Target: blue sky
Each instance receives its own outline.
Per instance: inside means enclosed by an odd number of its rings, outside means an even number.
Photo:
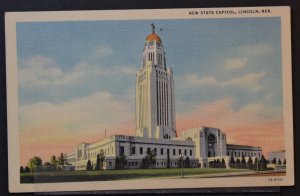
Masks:
[[[235,97],[237,107],[241,106],[247,102],[252,102],[263,98],[268,91],[276,95],[272,101],[276,104],[281,104],[282,100],[281,93],[281,67],[280,34],[280,18],[246,18],[242,19],[205,19],[183,20],[152,20],[120,21],[66,22],[49,22],[17,23],[18,68],[28,67],[28,62],[35,57],[40,57],[49,60],[48,64],[44,62],[46,66],[56,67],[66,75],[81,63],[97,66],[107,70],[114,70],[130,68],[133,72],[139,69],[142,50],[145,38],[150,32],[150,23],[154,22],[157,27],[157,33],[162,38],[166,53],[167,65],[173,68],[176,87],[176,99],[192,103],[200,97],[204,101],[230,96]],[[135,78],[133,74],[123,75],[120,70],[120,74],[112,78],[108,76],[102,76],[98,78],[91,77],[91,81],[82,81],[73,85],[50,85],[46,88],[42,87],[38,88],[20,84],[20,103],[22,104],[46,101],[57,103],[88,95],[94,92],[104,90],[109,91],[115,96],[123,97],[125,93],[134,91]],[[267,77],[262,76],[260,82],[261,90],[254,93],[246,88],[226,88],[215,85],[205,85],[194,88],[181,88],[184,76],[194,74],[200,79],[206,76],[212,76],[220,82],[228,81],[232,78],[253,73],[262,74],[264,71]],[[240,68],[224,69],[224,64],[232,59],[236,63],[247,64]],[[159,28],[164,29],[159,32]],[[254,50],[264,50],[257,52]]]
[[[238,18],[236,19],[149,20],[111,21],[85,21],[35,22],[17,23],[17,52],[19,87],[20,119],[20,129],[25,150],[26,144],[56,142],[64,137],[71,141],[72,136],[82,138],[88,134],[92,135],[103,134],[104,130],[120,130],[116,133],[127,133],[130,128],[130,134],[134,128],[135,82],[135,74],[140,69],[142,51],[146,36],[151,33],[150,23],[154,23],[157,27],[156,32],[162,39],[166,54],[167,67],[172,67],[174,72],[176,117],[179,127],[183,119],[188,119],[196,116],[195,121],[199,122],[225,126],[228,121],[231,127],[239,127],[243,123],[257,124],[261,123],[273,125],[275,121],[280,123],[282,119],[282,80],[280,18]],[[282,135],[277,134],[275,140],[281,142]],[[205,118],[206,112],[217,118]],[[73,146],[79,141],[74,139]],[[46,140],[42,137],[47,135]]]

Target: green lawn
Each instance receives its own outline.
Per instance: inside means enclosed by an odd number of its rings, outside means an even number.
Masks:
[[[81,171],[59,172],[49,172],[27,173],[22,173],[20,179],[21,183],[37,183],[60,182],[70,182],[93,181],[121,180],[129,179],[146,178],[162,177],[181,176],[181,168],[166,168],[164,169],[138,169],[118,170],[96,171]],[[185,176],[190,175],[212,174],[215,173],[226,173],[235,172],[246,171],[248,170],[234,169],[228,169],[206,168],[184,168],[183,172]]]

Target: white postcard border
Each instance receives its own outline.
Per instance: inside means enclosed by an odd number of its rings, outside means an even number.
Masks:
[[[8,144],[9,188],[9,192],[36,192],[59,191],[77,191],[100,190],[118,190],[141,189],[168,189],[172,188],[237,187],[268,186],[285,186],[294,184],[293,134],[292,95],[291,46],[290,7],[281,6],[279,7],[258,7],[236,8],[201,8],[179,9],[132,10],[125,10],[83,11],[26,12],[11,12],[5,14],[6,52],[7,101]],[[121,20],[154,19],[181,19],[204,18],[247,18],[249,17],[281,17],[282,58],[283,88],[284,99],[283,103],[284,107],[285,144],[287,153],[286,158],[288,163],[286,176],[282,176],[283,181],[268,181],[268,177],[236,177],[224,178],[220,177],[216,178],[193,178],[175,179],[169,178],[107,181],[56,183],[21,184],[19,171],[20,161],[19,151],[18,98],[17,65],[16,34],[16,23],[21,22],[56,21],[81,21],[104,20]],[[260,13],[238,14],[234,15],[230,14],[212,15],[192,15],[188,13],[191,11],[217,11],[239,10],[242,9],[252,10],[261,9],[270,9],[272,13]]]

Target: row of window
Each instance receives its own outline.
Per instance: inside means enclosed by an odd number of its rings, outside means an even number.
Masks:
[[[157,54],[158,61],[158,65],[162,65],[162,54]]]
[[[79,169],[86,169],[86,165],[77,165],[76,168]]]
[[[170,155],[170,150],[169,148],[165,150],[164,148],[160,148],[160,155]],[[188,153],[187,149],[181,150],[183,149],[178,149],[178,155],[183,155],[182,153],[184,153],[184,157],[185,155],[186,157]],[[133,155],[137,154],[136,149],[136,147],[134,146],[132,147],[131,148],[131,152],[129,152]],[[144,149],[145,148],[141,147],[139,149],[139,154],[142,155],[144,154]],[[153,151],[155,155],[158,155],[157,148],[154,148]],[[172,152],[173,156],[176,156],[176,149],[172,149]],[[192,156],[193,155],[193,151],[191,150],[189,150],[189,156]],[[124,146],[123,148],[121,147],[120,153],[124,152]],[[145,152],[150,152],[151,150],[151,148],[147,148],[147,151]]]
[[[156,166],[167,166],[167,162],[165,161],[157,161],[156,164]],[[138,166],[138,162],[136,161],[132,162],[131,161],[127,162],[127,165],[130,166]],[[170,166],[175,166],[179,165],[179,162],[177,161],[170,161]],[[198,164],[196,162],[192,161],[190,163],[191,166]]]
[[[244,156],[249,157],[253,157],[258,155],[260,158],[261,154],[261,153],[246,152],[229,152],[228,150],[227,155],[228,156],[232,156],[237,157]]]
[[[100,155],[101,150],[103,150],[104,155],[110,155],[110,151],[109,146],[108,148],[103,149],[102,148],[99,152],[98,151],[96,152],[97,151],[91,152],[89,153],[89,157],[92,158],[98,157],[97,156],[99,153]],[[113,147],[111,147],[111,154],[113,151]]]
[[[157,125],[169,126],[169,115],[168,117],[169,111],[169,107],[168,88],[168,83],[162,82],[158,80],[156,82],[156,88],[157,110]],[[159,75],[157,72],[157,76]]]
[[[155,59],[155,53],[153,52],[151,52],[147,54],[147,60],[149,61],[153,61],[154,63]],[[158,65],[162,65],[163,59],[163,55],[158,53],[157,56],[156,55]],[[145,58],[143,58],[143,63],[145,66]]]
[[[148,61],[154,61],[154,52],[150,52],[152,53],[148,53]]]

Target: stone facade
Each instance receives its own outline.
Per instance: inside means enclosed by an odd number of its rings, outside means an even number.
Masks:
[[[272,163],[275,157],[276,161],[276,163],[277,165],[280,159],[282,165],[285,159],[286,161],[286,151],[284,150],[280,150],[282,151],[273,151],[268,153],[268,159],[270,163]]]
[[[170,167],[178,167],[180,156],[182,156],[184,161],[188,156],[189,158],[191,167],[198,167],[198,159],[195,158],[195,147],[194,142],[191,141],[163,139],[154,139],[121,135],[115,135],[108,138],[92,144],[82,143],[78,145],[75,151],[71,152],[66,155],[68,163],[74,165],[76,168],[76,170],[86,170],[87,161],[90,160],[94,169],[97,159],[97,154],[100,154],[101,151],[104,152],[105,160],[104,165],[104,169],[115,169],[115,161],[117,156],[125,155],[127,162],[126,168],[141,168],[142,160],[146,155],[148,149],[153,152],[154,152],[156,161],[155,166],[156,168],[160,168],[167,167],[167,157],[169,154],[170,162]],[[84,146],[86,148],[81,148]]]
[[[166,67],[165,52],[162,42],[158,35],[157,36],[154,31],[146,38],[146,42],[144,46],[142,57],[142,65],[140,70],[136,76],[136,129],[135,136],[147,138],[176,138],[175,119],[174,88],[173,74],[172,69]]]

